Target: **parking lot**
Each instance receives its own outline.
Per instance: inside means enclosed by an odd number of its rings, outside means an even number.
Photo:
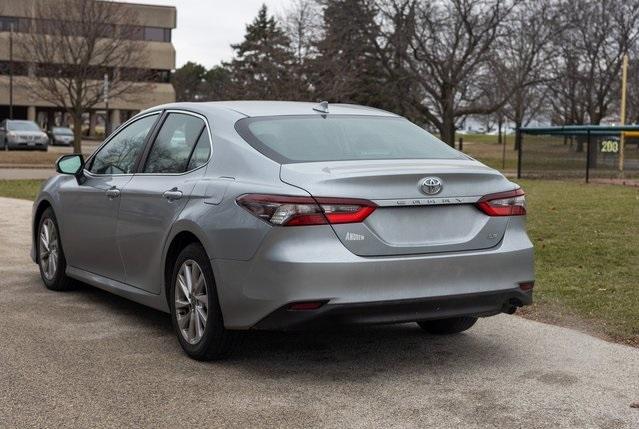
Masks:
[[[570,427],[639,428],[639,410],[629,406],[639,399],[639,349],[606,342],[575,331],[505,315],[483,320],[465,334],[446,338],[426,335],[415,325],[342,329],[316,333],[249,333],[244,336],[243,344],[227,362],[197,363],[183,355],[174,337],[168,316],[86,286],[70,293],[53,293],[42,286],[36,266],[29,260],[30,202],[0,198],[0,331],[0,427],[57,427],[67,425],[84,427],[157,426],[258,427],[270,426],[291,427],[519,427],[542,428]]]

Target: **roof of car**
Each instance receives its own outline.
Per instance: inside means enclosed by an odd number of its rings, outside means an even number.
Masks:
[[[306,102],[276,101],[217,101],[215,102],[187,103],[175,103],[168,105],[162,107],[167,108],[191,108],[196,107],[200,110],[204,111],[209,110],[223,109],[233,111],[247,117],[270,116],[291,115],[320,114],[322,113],[312,109],[318,106],[318,103]],[[360,115],[383,116],[398,116],[383,110],[370,107],[348,104],[329,104],[328,110],[330,115]]]

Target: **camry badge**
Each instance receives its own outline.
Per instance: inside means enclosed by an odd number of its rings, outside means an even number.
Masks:
[[[420,185],[419,185],[421,192],[427,195],[434,195],[439,193],[442,189],[442,182],[440,178],[434,177],[428,177],[420,181]]]

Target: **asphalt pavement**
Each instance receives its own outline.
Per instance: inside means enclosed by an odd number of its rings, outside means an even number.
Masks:
[[[639,428],[639,410],[629,406],[639,399],[639,349],[606,342],[576,331],[506,315],[483,319],[466,333],[448,338],[425,335],[415,324],[356,328],[309,333],[248,333],[230,360],[207,364],[190,360],[181,351],[166,315],[86,286],[69,293],[50,292],[42,286],[36,266],[29,261],[30,202],[0,198],[0,417],[0,427],[319,427],[343,427],[584,428]]]

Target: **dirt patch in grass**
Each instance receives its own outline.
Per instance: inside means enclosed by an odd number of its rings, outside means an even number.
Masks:
[[[639,348],[639,335],[617,335],[606,329],[604,320],[590,320],[580,316],[574,312],[570,311],[567,307],[558,303],[544,302],[535,302],[533,305],[524,307],[517,310],[517,315],[524,318],[537,321],[548,324],[560,326],[579,331],[606,341],[620,343]]]
[[[55,161],[63,154],[59,153],[34,151],[0,151],[0,166],[14,168],[27,167],[31,168],[36,167],[51,168],[55,165]]]

